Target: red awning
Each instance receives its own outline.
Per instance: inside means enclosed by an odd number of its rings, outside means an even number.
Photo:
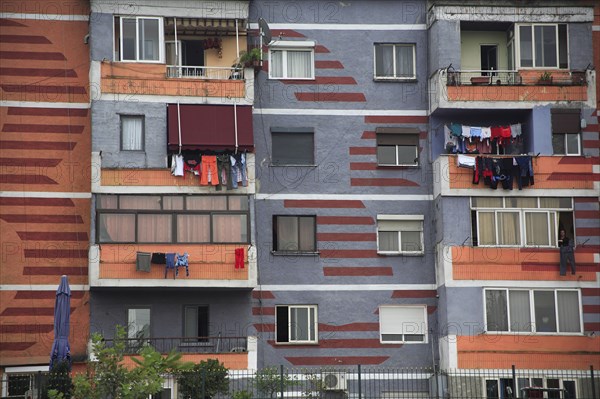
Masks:
[[[180,105],[181,145],[182,150],[235,150],[235,144],[234,105],[187,105]],[[238,150],[253,150],[252,110],[252,106],[237,106],[237,126]],[[168,104],[167,108],[168,118],[168,150],[179,150],[178,115],[177,104]]]

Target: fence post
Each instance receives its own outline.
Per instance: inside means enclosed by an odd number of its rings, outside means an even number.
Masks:
[[[284,367],[282,363],[280,366],[280,397],[283,399],[284,395]]]
[[[513,397],[518,399],[519,396],[517,391],[516,388],[516,378],[515,365],[513,365],[511,366],[512,370],[512,381]]]
[[[362,392],[361,375],[361,366],[362,365],[358,364],[358,399],[362,399]]]
[[[592,399],[596,399],[596,392],[594,376],[594,370],[593,365],[590,365],[591,383],[592,395]]]
[[[38,371],[36,377],[37,382],[36,383],[35,385],[37,386],[37,399],[41,399],[41,393],[42,389],[41,384],[42,380],[41,371]]]

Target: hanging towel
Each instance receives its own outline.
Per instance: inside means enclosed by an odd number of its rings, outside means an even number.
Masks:
[[[136,263],[136,271],[150,272],[151,270],[151,258],[152,254],[151,253],[141,252],[137,252]]]
[[[236,248],[235,251],[235,269],[243,269],[244,267],[244,248]]]
[[[475,166],[475,161],[476,157],[464,155],[462,154],[457,154],[457,165],[460,167],[474,168]]]

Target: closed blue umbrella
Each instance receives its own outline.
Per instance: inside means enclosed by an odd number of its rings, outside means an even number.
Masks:
[[[51,353],[50,362],[50,369],[61,362],[66,360],[70,368],[71,362],[71,357],[70,348],[68,340],[70,325],[70,301],[71,293],[67,277],[68,276],[62,275],[56,294],[54,313],[54,340]]]

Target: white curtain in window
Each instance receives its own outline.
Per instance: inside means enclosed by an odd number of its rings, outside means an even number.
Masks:
[[[413,46],[396,46],[396,77],[414,77],[413,60]]]
[[[143,118],[139,116],[121,116],[122,130],[122,150],[143,150],[142,141],[142,132]]]
[[[548,213],[544,212],[525,212],[525,221],[526,227],[527,245],[541,245],[546,246],[550,245]]]
[[[520,233],[519,212],[500,212],[497,214],[498,232],[499,245],[520,245]]]
[[[277,229],[276,233],[277,237],[277,251],[299,251],[298,235],[298,217],[290,217],[278,216],[277,219]]]
[[[312,75],[311,51],[297,51],[287,50],[287,78],[310,78]]]
[[[272,50],[270,59],[271,63],[270,68],[271,77],[279,78],[283,76],[283,51],[279,50]]]
[[[393,46],[389,45],[376,45],[375,49],[375,53],[376,61],[375,59],[376,69],[376,76],[381,77],[394,77],[394,72],[393,67],[394,57]]]
[[[559,325],[559,332],[580,332],[580,314],[578,294],[576,291],[558,291],[557,294]]]
[[[511,331],[531,331],[531,325],[530,302],[529,291],[511,290],[509,293],[510,311]]]
[[[314,235],[315,229],[315,218],[311,217],[299,217],[299,251],[315,251],[315,239]]]
[[[399,252],[399,239],[397,231],[379,231],[378,233],[379,247],[379,251],[388,251]]]
[[[160,196],[127,196],[123,195],[125,196],[120,196],[120,209],[131,209],[135,210],[144,209],[161,210],[161,200]]]
[[[172,229],[171,222],[172,218],[171,215],[157,214],[139,214],[137,220],[138,242],[159,243],[168,243],[172,242]]]
[[[232,243],[241,242],[247,242],[247,215],[213,215],[213,242],[221,243],[234,242]]]
[[[99,218],[99,236],[100,242],[110,243],[111,242],[135,242],[135,215],[131,214],[101,214]]]
[[[206,243],[210,242],[210,215],[177,215],[177,242],[187,242]]]
[[[495,232],[496,232],[495,215],[493,212],[478,212],[477,214],[479,231],[478,232],[478,245],[495,245],[496,241]]]

